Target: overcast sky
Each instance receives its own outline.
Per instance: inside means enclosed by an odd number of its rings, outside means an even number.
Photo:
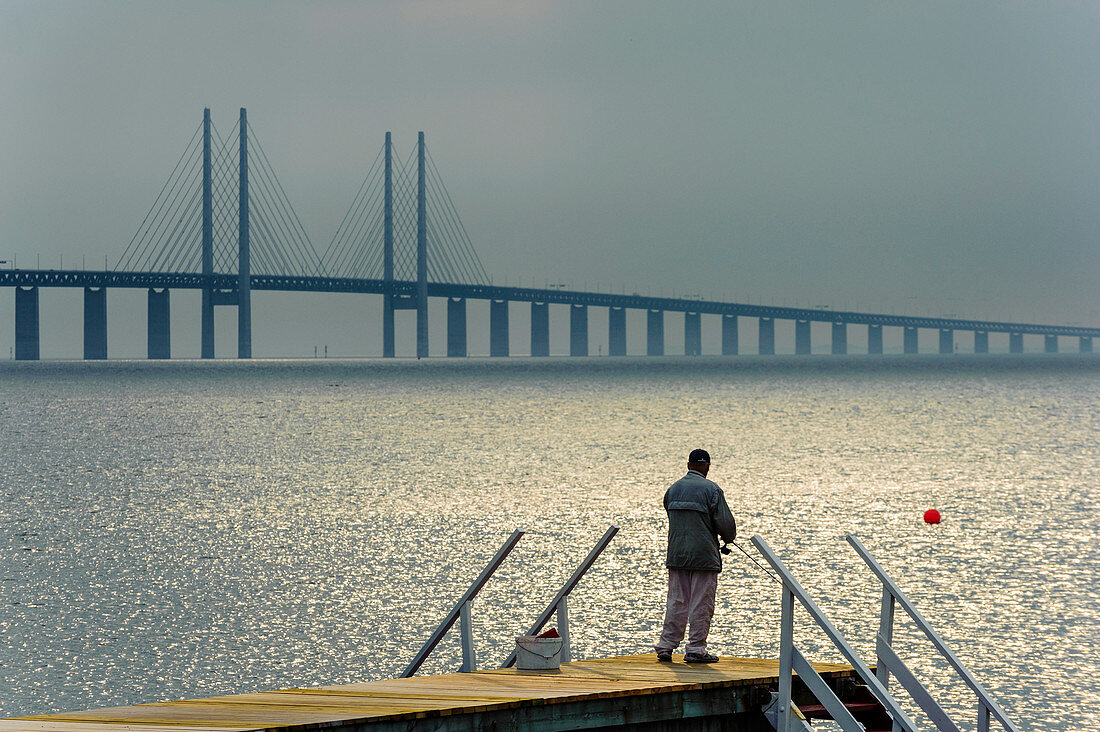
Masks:
[[[1100,5],[1093,2],[723,2],[709,3],[445,1],[377,2],[52,2],[0,0],[0,257],[25,267],[117,261],[209,106],[220,130],[230,130],[242,105],[318,251],[323,252],[389,129],[404,153],[422,130],[483,263],[497,284],[563,282],[584,287],[891,312],[1100,325],[1100,248]],[[264,295],[253,316],[257,353],[300,352],[309,344],[338,343],[343,353],[378,351],[375,299]],[[42,290],[43,355],[80,355],[79,291]],[[144,351],[144,294],[110,292],[112,356]],[[197,296],[173,294],[174,351],[185,356],[198,349]],[[13,295],[0,292],[0,346],[13,341]],[[219,355],[231,355],[233,316],[219,310]]]

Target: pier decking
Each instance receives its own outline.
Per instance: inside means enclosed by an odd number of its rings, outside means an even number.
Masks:
[[[611,728],[637,730],[772,730],[759,710],[779,680],[778,660],[727,657],[713,665],[687,665],[677,656],[672,663],[657,663],[653,654],[573,661],[554,671],[523,671],[513,668],[385,680],[308,689],[294,689],[191,700],[185,700],[0,720],[0,732],[236,732],[263,730],[360,730],[374,732],[422,730],[542,730]],[[813,666],[829,683],[853,675],[851,666],[822,663]]]

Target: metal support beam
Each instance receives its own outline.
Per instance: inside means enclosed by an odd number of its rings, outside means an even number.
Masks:
[[[1013,354],[1022,354],[1024,351],[1023,333],[1010,333],[1009,340],[1009,352]]]
[[[508,314],[509,302],[505,300],[490,300],[490,357],[509,357],[509,325]]]
[[[611,307],[608,309],[609,317],[609,355],[614,357],[627,355],[626,312],[624,308]]]
[[[939,354],[954,354],[954,330],[942,328],[939,331]]]
[[[835,355],[843,355],[847,354],[847,324],[842,322],[833,322],[831,330],[831,352]]]
[[[775,333],[774,329],[775,325],[774,319],[761,317],[759,321],[758,346],[758,353],[761,355],[775,355]]]
[[[917,354],[919,350],[918,328],[906,326],[903,333],[903,350],[905,354]]]
[[[246,109],[241,107],[239,127],[239,245],[237,313],[238,317],[238,358],[247,359],[252,357],[251,340],[251,304],[249,204],[247,120]]]
[[[107,329],[107,289],[84,287],[84,296],[83,356],[85,360],[105,360],[108,356]]]
[[[1044,335],[1044,349],[1045,353],[1058,353],[1058,335]]]
[[[148,292],[147,321],[147,351],[149,359],[169,359],[171,355],[170,334],[170,291],[165,289],[158,292],[155,288],[149,288]]]
[[[570,356],[588,356],[588,314],[586,305],[570,305]]]
[[[1079,339],[1079,353],[1093,353],[1093,341],[1091,337],[1085,336],[1081,336]]]
[[[531,302],[531,338],[530,355],[534,357],[548,357],[550,354],[549,321],[548,303]]]
[[[467,347],[467,313],[466,298],[447,298],[447,357],[460,357],[468,356]],[[391,324],[392,322],[392,309],[391,311]]]
[[[807,355],[811,354],[811,325],[810,321],[804,320],[796,320],[795,325],[795,353],[798,355]]]
[[[989,336],[988,331],[974,331],[974,352],[980,354],[985,354],[989,353]]]
[[[647,356],[660,356],[664,355],[664,311],[660,310],[647,310]]]
[[[427,275],[427,226],[425,149],[424,134],[421,130],[418,134],[417,157],[418,161],[417,184],[417,358],[426,358],[429,354],[428,314]]]
[[[29,288],[15,287],[15,360],[36,360],[40,359],[39,318],[39,287],[33,287]]]
[[[201,262],[202,274],[205,280],[202,290],[201,303],[201,357],[207,359],[215,357],[215,349],[213,283],[209,280],[213,275],[213,226],[211,132],[210,110],[206,107],[203,118],[202,206],[202,229]]]
[[[722,355],[737,355],[739,350],[738,323],[737,316],[724,314],[722,317]]]
[[[383,358],[393,358],[395,354],[395,341],[393,295],[393,206],[391,133],[387,131],[385,136],[384,157],[383,243],[383,278],[384,282],[383,323]],[[462,356],[466,356],[465,331],[465,304],[463,299]],[[448,355],[452,355],[450,340],[450,311],[449,309],[448,346]]]
[[[684,312],[684,355],[696,356],[701,354],[701,314],[697,312]]]
[[[881,325],[868,325],[868,353],[871,354],[881,355],[883,352],[883,331]]]

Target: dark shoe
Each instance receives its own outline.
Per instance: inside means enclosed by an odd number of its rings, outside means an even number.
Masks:
[[[720,659],[714,655],[703,653],[701,654],[695,653],[686,654],[684,659],[685,663],[714,663]]]
[[[671,652],[667,651],[662,651],[657,653],[657,661],[660,662],[667,663],[672,661],[672,657]]]

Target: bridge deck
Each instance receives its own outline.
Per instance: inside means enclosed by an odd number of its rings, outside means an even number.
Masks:
[[[50,732],[226,732],[251,730],[380,729],[477,729],[507,720],[506,728],[546,729],[595,727],[732,714],[746,711],[745,698],[751,688],[761,689],[778,682],[778,660],[729,658],[712,665],[662,664],[649,654],[577,661],[563,664],[560,671],[520,671],[513,668],[369,682],[308,689],[295,689],[0,720],[0,732],[15,730]],[[814,666],[828,680],[852,675],[852,669],[845,665],[821,663]]]

